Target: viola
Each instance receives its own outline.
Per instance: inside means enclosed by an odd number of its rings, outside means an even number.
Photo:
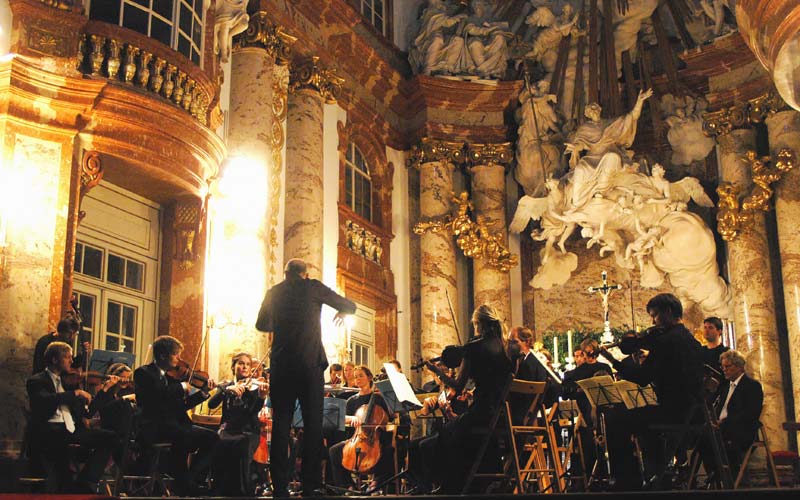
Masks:
[[[180,382],[187,382],[190,386],[200,390],[207,390],[209,386],[209,376],[206,372],[198,370],[192,370],[191,366],[184,359],[178,359],[178,362],[176,366],[167,370],[166,375]]]
[[[269,445],[271,441],[272,421],[271,415],[267,407],[263,407],[258,414],[258,420],[261,425],[260,429],[259,444],[253,455],[253,461],[262,464],[267,464],[269,461]]]
[[[357,473],[369,471],[380,461],[381,451],[380,441],[378,437],[378,429],[388,424],[388,415],[382,407],[376,404],[377,391],[372,393],[368,404],[361,406],[355,414],[360,423],[353,436],[345,445],[343,449],[342,466],[346,469]]]

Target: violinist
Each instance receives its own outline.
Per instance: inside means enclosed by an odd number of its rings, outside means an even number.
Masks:
[[[170,459],[171,473],[176,481],[176,492],[183,495],[197,491],[197,481],[202,481],[201,475],[205,473],[210,463],[211,453],[218,440],[217,434],[211,430],[193,425],[187,413],[189,409],[203,402],[209,397],[208,390],[213,388],[213,381],[196,392],[191,393],[190,381],[181,381],[176,369],[185,362],[179,359],[184,345],[175,338],[167,335],[157,337],[152,344],[153,362],[135,369],[134,376],[136,400],[142,412],[141,419],[141,437],[145,443],[168,442],[172,444]],[[193,458],[191,469],[187,471],[187,460],[189,453],[197,449],[197,455]]]
[[[220,441],[216,448],[212,465],[215,481],[213,493],[223,496],[243,496],[252,495],[255,489],[250,478],[250,464],[255,450],[259,443],[260,429],[258,415],[268,394],[268,384],[250,377],[251,367],[256,368],[256,363],[248,353],[241,352],[234,355],[231,364],[232,373],[234,378],[232,382],[219,384],[213,396],[209,399],[208,406],[213,409],[222,405],[222,416],[219,431]]]
[[[682,424],[703,400],[702,390],[703,372],[701,346],[681,321],[683,309],[679,299],[671,294],[658,294],[647,303],[647,311],[653,320],[653,326],[644,336],[636,341],[636,347],[650,351],[641,365],[634,363],[623,363],[614,359],[605,349],[601,349],[601,354],[611,361],[619,376],[643,386],[652,383],[658,400],[658,406],[649,406],[621,412],[606,420],[607,436],[612,472],[616,477],[616,488],[623,490],[639,489],[642,485],[633,456],[631,434],[637,435],[644,456],[646,480],[654,478],[660,480],[667,463],[672,457],[663,456],[664,443],[659,433],[648,426],[655,424]],[[631,350],[622,345],[623,352]],[[655,488],[667,485],[654,484]]]
[[[495,309],[487,305],[481,305],[473,312],[472,319],[476,337],[463,347],[463,359],[454,385],[455,393],[461,393],[470,378],[475,384],[473,404],[460,416],[444,426],[438,435],[424,439],[418,453],[410,454],[410,468],[413,476],[424,486],[430,485],[434,478],[440,479],[442,493],[451,494],[460,492],[472,460],[477,451],[477,440],[469,438],[470,429],[487,425],[492,415],[498,411],[502,402],[499,389],[506,384],[513,370],[512,363],[507,353],[503,325]]]
[[[102,376],[101,384],[99,385],[89,408],[89,413],[94,417],[99,415],[101,428],[115,432],[119,438],[120,446],[115,448],[113,454],[115,461],[122,461],[122,445],[128,436],[133,416],[133,408],[131,404],[135,398],[132,381],[132,369],[123,363],[115,363],[108,367],[106,375]]]
[[[374,404],[388,414],[388,409],[381,395],[374,390],[372,372],[367,366],[359,365],[353,369],[353,381],[360,391],[348,399],[346,403],[346,412],[345,423],[351,430],[350,435],[357,434],[362,423],[363,416],[357,414],[360,408],[364,412],[370,403],[370,399],[374,397]],[[378,441],[374,444],[380,447],[380,458],[372,471],[376,475],[371,487],[382,482],[386,478],[392,475],[393,469],[394,450],[391,441],[391,434],[381,429],[376,430],[379,434]],[[346,488],[353,488],[354,484],[349,471],[343,465],[343,453],[346,445],[351,439],[346,440],[332,446],[329,451],[335,486]],[[366,453],[365,449],[358,453]]]
[[[46,368],[28,379],[26,386],[31,408],[31,415],[27,431],[30,441],[30,454],[34,468],[44,468],[52,473],[48,479],[48,489],[52,492],[66,492],[97,493],[97,483],[101,477],[113,447],[117,441],[112,431],[85,428],[86,406],[92,399],[91,395],[82,389],[66,390],[61,377],[69,371],[73,363],[72,348],[66,343],[57,341],[49,343],[42,358]],[[93,450],[86,465],[78,477],[77,482],[73,484],[68,449],[68,444],[77,444]]]
[[[59,321],[55,332],[51,332],[39,338],[35,346],[33,359],[32,374],[39,373],[45,369],[44,354],[47,347],[51,342],[60,341],[72,346],[76,335],[80,329],[80,323],[76,318],[74,313],[70,312]],[[88,342],[83,342],[81,347],[83,352],[78,356],[74,358],[72,368],[79,368],[83,366],[87,356],[91,355],[91,344]]]

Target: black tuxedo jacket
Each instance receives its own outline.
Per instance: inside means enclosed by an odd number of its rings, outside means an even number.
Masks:
[[[56,411],[59,406],[66,404],[69,409],[77,428],[83,425],[82,417],[86,414],[85,406],[82,400],[75,395],[73,390],[57,393],[54,383],[46,371],[42,371],[28,378],[26,387],[31,409],[30,432],[33,438],[38,434],[37,430],[43,428]]]
[[[720,422],[720,429],[726,441],[730,441],[739,448],[743,449],[749,446],[755,439],[763,404],[763,393],[761,384],[745,374],[741,378],[732,395],[727,408],[727,417]],[[721,411],[728,393],[730,382],[726,380],[718,389],[718,403],[715,409],[717,417]]]
[[[207,399],[208,395],[202,392],[197,392],[190,396],[186,396],[182,384],[166,375],[161,376],[161,371],[154,362],[140,367],[134,371],[135,392],[137,405],[142,411],[142,423],[153,424],[164,426],[176,425],[181,426],[191,426],[191,421],[186,411]]]
[[[289,278],[271,288],[266,294],[259,312],[256,327],[260,331],[273,332],[273,338],[271,356],[271,370],[307,370],[314,367],[325,368],[329,365],[321,340],[320,316],[322,305],[326,304],[342,313],[353,314],[356,310],[356,305],[346,298],[341,296],[317,280]]]

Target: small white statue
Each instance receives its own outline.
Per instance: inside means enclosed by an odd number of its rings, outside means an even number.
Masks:
[[[700,98],[695,99],[690,96],[678,97],[668,94],[661,99],[661,109],[670,128],[667,134],[668,140],[673,150],[671,160],[674,165],[688,165],[695,161],[703,161],[715,146],[714,140],[706,136],[703,131],[703,115],[708,105],[707,100]]]
[[[560,153],[555,141],[561,132],[560,121],[555,109],[556,101],[556,96],[548,93],[549,84],[546,80],[541,80],[532,88],[533,96],[525,88],[519,96],[520,106],[517,111],[516,118],[520,125],[518,131],[519,137],[517,143],[517,160],[514,172],[514,177],[523,188],[527,195],[534,196],[544,194],[545,172],[551,175],[555,175],[560,163]]]
[[[409,52],[409,61],[415,74],[433,75],[438,74],[454,74],[459,73],[463,65],[464,39],[457,33],[459,25],[468,15],[464,13],[455,15],[450,14],[451,8],[447,0],[429,0],[420,20],[420,30],[412,40]]]
[[[214,30],[214,48],[215,54],[219,54],[222,63],[226,63],[230,59],[232,38],[248,29],[249,17],[247,13],[248,0],[216,0],[216,18]]]

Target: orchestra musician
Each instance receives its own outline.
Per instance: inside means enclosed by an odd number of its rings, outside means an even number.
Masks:
[[[134,410],[131,403],[135,401],[135,396],[131,378],[133,370],[124,363],[113,363],[106,371],[105,379],[97,389],[89,406],[89,413],[92,417],[99,416],[101,428],[113,431],[118,437],[119,446],[114,447],[113,458],[117,463],[121,463],[124,442],[128,439],[134,414]]]
[[[97,493],[97,483],[101,477],[113,448],[118,442],[114,432],[101,429],[90,429],[85,426],[85,419],[88,415],[87,406],[92,400],[91,394],[81,389],[68,390],[63,379],[73,366],[72,348],[63,341],[51,341],[47,346],[42,357],[45,368],[28,379],[26,385],[31,411],[27,432],[29,438],[31,462],[34,468],[42,469],[48,474],[48,489],[53,492]],[[77,444],[92,450],[87,463],[78,477],[77,482],[73,484],[68,449],[68,444]]]
[[[55,332],[50,332],[39,338],[35,346],[32,367],[32,375],[41,372],[46,368],[46,364],[44,360],[44,354],[48,345],[53,342],[60,341],[72,346],[76,335],[80,329],[81,325],[73,312],[68,313],[59,321]],[[83,366],[91,352],[91,345],[88,341],[82,343],[82,353],[74,357],[72,368],[78,368]]]
[[[332,363],[329,368],[329,380],[325,382],[328,385],[339,385],[343,383],[343,368],[341,364],[337,363]]]
[[[655,424],[683,424],[703,402],[702,390],[703,368],[700,345],[689,330],[681,323],[683,309],[678,297],[665,293],[654,296],[647,304],[647,312],[651,317],[654,325],[640,342],[645,345],[649,353],[641,365],[617,361],[605,349],[601,349],[601,354],[611,361],[620,378],[632,381],[642,386],[652,383],[658,402],[658,406],[649,406],[616,413],[606,420],[608,445],[613,475],[616,479],[615,488],[622,490],[640,489],[642,485],[632,447],[631,436],[637,435],[644,457],[646,482],[663,479],[661,475],[670,457],[663,456],[664,442],[661,435],[649,426]],[[654,487],[665,487],[662,483]]]
[[[413,476],[424,490],[437,477],[441,482],[441,493],[459,493],[463,486],[463,480],[476,453],[477,440],[471,439],[469,433],[472,428],[486,426],[492,415],[498,411],[502,403],[499,388],[504,386],[513,370],[512,362],[508,356],[505,343],[504,328],[495,309],[487,305],[481,305],[473,312],[472,319],[476,337],[463,346],[463,359],[453,389],[459,394],[471,378],[475,385],[472,405],[462,414],[444,426],[437,435],[426,438],[411,447],[416,451],[410,454],[409,467]]]
[[[355,387],[354,372],[355,364],[351,361],[344,362],[343,369],[344,385],[347,387]]]
[[[291,421],[296,401],[299,400],[304,424],[302,481],[307,496],[322,487],[321,463],[322,455],[322,430],[324,371],[329,364],[321,340],[320,312],[324,303],[338,311],[334,318],[335,323],[341,324],[345,315],[354,314],[357,308],[353,302],[341,296],[317,280],[308,279],[307,264],[300,259],[290,259],[285,266],[285,279],[267,292],[261,306],[256,324],[258,330],[272,333],[271,367],[271,401],[273,412],[271,471],[275,497],[288,497],[289,461],[288,449]]]
[[[703,360],[704,364],[713,368],[718,372],[722,372],[720,360],[720,356],[730,348],[722,344],[722,334],[723,324],[720,318],[716,317],[709,317],[704,319],[703,326],[706,343],[702,350]]]
[[[529,328],[518,326],[510,329],[508,347],[510,357],[515,366],[515,378],[522,380],[536,382],[548,382],[548,372],[533,352],[534,334]],[[511,394],[509,400],[512,413],[512,420],[517,425],[521,425],[532,399],[532,396],[517,394]],[[558,392],[553,384],[548,384],[543,401],[546,406],[552,405],[558,398]]]
[[[370,369],[363,365],[356,365],[353,371],[354,384],[360,391],[348,399],[346,403],[346,411],[345,424],[349,427],[348,438],[330,447],[329,452],[329,460],[332,468],[334,485],[344,488],[355,488],[350,473],[342,464],[343,451],[350,438],[362,423],[360,419],[356,414],[359,409],[368,405],[374,393],[375,403],[388,413],[388,409],[385,402],[380,394],[375,392],[373,381],[373,375]],[[394,452],[391,434],[383,429],[378,429],[379,434],[380,458],[372,471],[375,476],[371,488],[393,474]]]
[[[215,480],[213,493],[226,496],[242,496],[253,495],[255,488],[250,477],[250,464],[259,442],[261,424],[258,420],[258,414],[264,405],[269,389],[267,382],[250,377],[252,368],[256,368],[257,363],[248,353],[240,352],[232,357],[231,366],[233,381],[219,384],[215,392],[208,401],[208,407],[212,409],[222,406],[222,416],[218,433],[220,440],[215,450],[212,462],[212,475]]]
[[[177,493],[185,495],[198,491],[210,463],[211,454],[218,441],[218,435],[213,431],[193,424],[186,412],[209,398],[208,390],[213,389],[213,381],[209,381],[208,386],[191,394],[192,387],[188,381],[180,381],[168,374],[178,367],[183,345],[178,339],[167,335],[156,337],[152,344],[153,362],[135,369],[134,376],[136,401],[141,410],[140,434],[144,443],[168,442],[172,445],[170,453],[170,465],[171,473],[176,481],[175,488]],[[191,469],[187,469],[187,460],[190,452],[198,450],[192,461]]]

